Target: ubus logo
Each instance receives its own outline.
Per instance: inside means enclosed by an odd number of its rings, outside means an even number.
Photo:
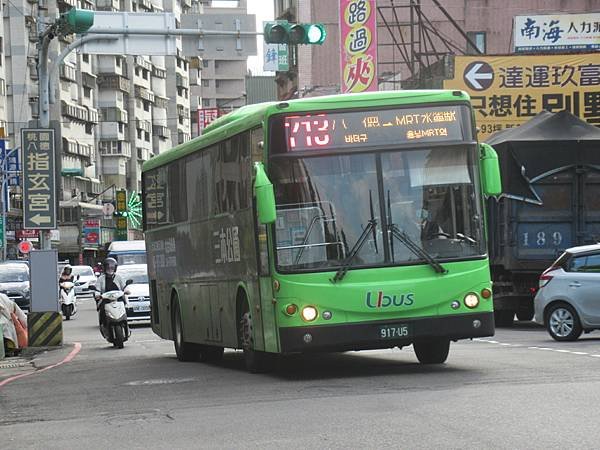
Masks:
[[[379,291],[375,293],[367,292],[366,299],[366,305],[370,308],[385,308],[394,306],[398,307],[405,306],[409,306],[413,305],[414,301],[414,293],[400,294],[386,295],[383,291]]]

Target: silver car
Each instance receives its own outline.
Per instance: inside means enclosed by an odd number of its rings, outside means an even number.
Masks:
[[[534,300],[535,316],[534,321],[545,326],[550,334],[556,341],[568,341],[575,340],[584,332],[589,332],[595,329],[600,329],[600,244],[568,248],[539,278],[539,290]]]

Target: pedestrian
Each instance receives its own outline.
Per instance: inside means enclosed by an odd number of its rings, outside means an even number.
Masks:
[[[27,325],[27,317],[17,304],[4,294],[0,292],[0,322],[3,332],[3,343],[5,350],[6,356],[13,356],[19,353],[22,348],[26,345],[26,335]],[[22,335],[19,340],[19,334]],[[20,339],[21,345],[18,344]]]

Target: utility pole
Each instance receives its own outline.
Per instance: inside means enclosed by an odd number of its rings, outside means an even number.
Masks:
[[[38,73],[39,91],[38,100],[39,98],[38,110],[40,128],[46,129],[50,129],[50,116],[48,94],[48,51],[51,40],[48,36],[48,30],[45,25],[47,6],[46,0],[38,0],[37,28],[38,36]],[[39,230],[39,237],[40,249],[45,250],[51,249],[51,240],[47,235],[45,230]],[[25,147],[23,157],[25,164]]]

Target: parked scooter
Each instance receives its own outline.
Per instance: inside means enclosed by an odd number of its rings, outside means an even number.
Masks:
[[[96,301],[99,302],[103,300],[104,306],[105,319],[104,324],[99,326],[101,334],[109,343],[120,349],[124,347],[124,342],[127,341],[131,333],[128,326],[125,303],[124,292],[119,290],[113,290],[101,294],[96,291]],[[102,312],[99,309],[98,314]]]
[[[60,283],[60,293],[59,302],[62,313],[66,320],[70,320],[72,315],[76,314],[77,310],[75,288],[75,283],[68,281],[64,281]]]

